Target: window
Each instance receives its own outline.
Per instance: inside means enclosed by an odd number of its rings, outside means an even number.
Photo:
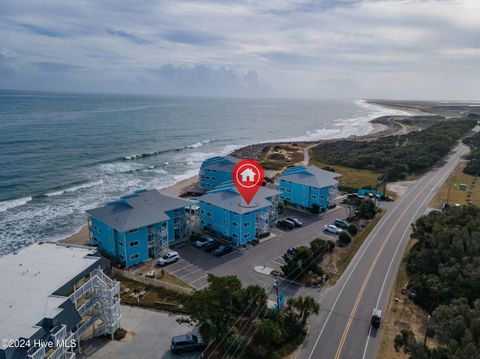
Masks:
[[[212,216],[211,212],[207,212],[207,216],[211,216],[210,217]]]
[[[238,236],[235,232],[232,236],[234,238],[238,238]]]
[[[138,245],[139,243],[139,241],[137,240],[135,241],[133,241],[129,243],[129,247],[133,247]]]
[[[203,220],[202,219],[201,224],[205,224],[205,221]]]
[[[139,254],[133,254],[135,255],[131,255],[130,258],[132,260],[138,259],[139,258]]]
[[[244,236],[244,238],[249,238],[250,237],[250,233],[245,233]]]
[[[232,222],[233,227],[238,227],[238,223],[236,222]]]
[[[131,229],[133,230],[129,230],[128,233],[134,233],[138,231],[138,229]]]
[[[122,247],[123,247],[124,243],[123,245],[123,241],[118,241],[118,245]]]
[[[123,255],[119,255],[120,260],[122,261],[126,260],[125,259]]]
[[[244,227],[246,227],[250,226],[250,222],[245,222],[244,225]]]
[[[311,199],[316,199],[317,198],[314,194],[313,196],[312,194]]]

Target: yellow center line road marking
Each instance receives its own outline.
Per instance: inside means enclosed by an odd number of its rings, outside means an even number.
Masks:
[[[429,192],[421,204],[417,209],[414,214],[413,219],[415,219],[422,208],[432,197],[438,189],[438,187],[442,185],[447,177],[450,175],[453,170],[458,164],[458,160],[460,156],[458,156],[450,167],[433,188],[431,188]],[[376,307],[378,308],[388,276],[392,266],[395,258],[405,236],[410,227],[406,227],[399,240],[397,246],[393,255],[390,262],[381,287],[380,293],[377,299]],[[371,327],[370,327],[363,353],[362,359],[365,359],[369,343],[370,335],[371,331]]]
[[[417,194],[407,207],[403,210],[401,214],[388,233],[372,263],[366,276],[362,284],[362,286],[358,294],[345,328],[339,345],[334,359],[339,359],[341,354],[347,337],[349,332],[350,327],[357,310],[358,306],[375,266],[383,251],[387,243],[389,243],[391,239],[391,236],[394,231],[407,212],[412,206],[415,202],[419,196],[423,194],[425,189],[427,189],[432,182],[436,179],[436,176],[432,176],[432,177],[424,187]]]

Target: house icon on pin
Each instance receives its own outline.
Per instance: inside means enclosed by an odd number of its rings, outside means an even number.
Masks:
[[[242,172],[240,174],[242,183],[243,182],[255,182],[255,176],[257,175],[251,168],[247,168]]]

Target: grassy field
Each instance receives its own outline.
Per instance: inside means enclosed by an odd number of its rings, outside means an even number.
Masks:
[[[318,161],[310,157],[310,164],[314,165],[320,168],[329,167],[334,169],[338,173],[342,174],[339,182],[340,186],[344,186],[356,188],[365,187],[375,187],[377,181],[378,173],[374,171],[360,169],[356,169],[342,166],[332,165],[328,165],[324,163]]]
[[[324,268],[328,273],[330,277],[329,286],[333,286],[341,276],[365,240],[381,219],[385,212],[384,211],[376,215],[374,219],[367,224],[363,230],[354,237],[350,246],[342,248],[336,247],[328,260],[328,265]]]
[[[416,305],[406,297],[401,294],[401,289],[406,287],[408,283],[406,268],[407,256],[410,250],[416,241],[411,239],[406,248],[404,256],[400,265],[392,292],[389,300],[389,304],[380,328],[380,346],[378,356],[379,359],[407,359],[408,355],[401,350],[396,352],[393,344],[395,336],[403,329],[411,330],[415,335],[417,341],[422,341],[425,333],[428,315],[423,309]],[[437,344],[428,338],[427,346],[434,346]]]
[[[480,184],[476,177],[463,173],[463,170],[467,163],[460,163],[445,182],[430,203],[430,207],[435,208],[441,208],[443,204],[447,199],[449,186],[450,188],[449,203],[458,203],[462,205],[470,203],[476,205],[480,205]],[[460,190],[458,186],[460,184],[465,184],[468,188],[465,190]]]

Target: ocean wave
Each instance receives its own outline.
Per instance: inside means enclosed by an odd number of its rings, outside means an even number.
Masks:
[[[45,194],[46,197],[51,197],[63,195],[63,194],[68,193],[74,192],[82,189],[86,189],[95,186],[99,185],[103,183],[103,180],[97,180],[99,181],[89,182],[70,187],[60,190],[48,193]]]
[[[10,200],[0,202],[0,212],[4,212],[10,209],[22,206],[33,200],[34,199],[31,196]]]
[[[135,160],[146,158],[159,155],[162,154],[172,152],[177,152],[188,149],[194,149],[202,146],[206,144],[210,143],[216,140],[214,139],[208,139],[190,145],[171,149],[167,149],[163,150],[147,152],[138,154],[135,154],[123,157],[121,159],[126,161]]]

